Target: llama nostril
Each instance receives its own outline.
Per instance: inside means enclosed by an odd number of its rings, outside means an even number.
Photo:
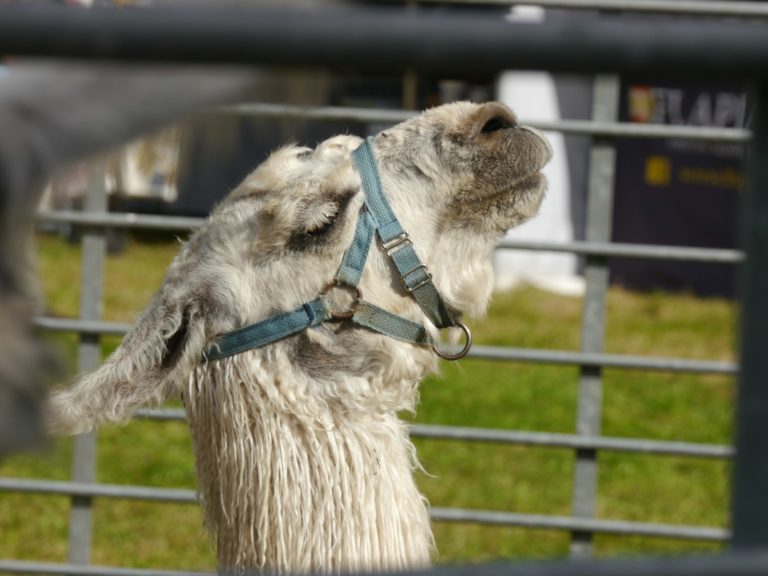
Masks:
[[[513,124],[506,118],[502,116],[494,116],[485,123],[481,129],[481,133],[486,134],[492,133],[501,130],[512,128]]]

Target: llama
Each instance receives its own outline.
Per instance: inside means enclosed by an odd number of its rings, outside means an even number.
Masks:
[[[287,572],[407,569],[428,566],[433,545],[427,507],[412,478],[419,462],[398,411],[415,409],[420,379],[437,368],[438,327],[462,326],[460,316],[483,314],[492,290],[491,254],[502,233],[536,214],[547,184],[540,171],[552,155],[547,141],[533,130],[519,126],[511,110],[498,103],[441,105],[364,141],[349,134],[328,139],[314,149],[291,146],[276,151],[215,209],[206,224],[190,238],[170,267],[159,292],[131,332],[102,367],[51,399],[52,430],[79,434],[107,421],[125,421],[141,404],[157,404],[179,392],[185,402],[196,458],[198,488],[206,527],[215,540],[219,569]],[[393,229],[381,221],[371,186],[379,178],[388,207],[408,234],[382,242]],[[403,270],[403,257],[414,270]],[[369,246],[375,227],[379,238]]]

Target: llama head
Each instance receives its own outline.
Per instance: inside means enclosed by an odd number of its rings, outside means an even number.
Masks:
[[[363,142],[354,136],[336,136],[312,148],[289,146],[276,151],[218,206],[205,226],[189,240],[171,266],[155,301],[105,366],[84,381],[80,388],[97,387],[107,379],[120,389],[120,382],[131,382],[140,391],[129,404],[161,399],[173,384],[182,385],[201,364],[202,351],[220,335],[312,301],[335,276],[345,250],[351,243],[365,193],[349,155]],[[449,307],[461,314],[479,314],[485,309],[492,286],[491,254],[497,240],[509,229],[536,214],[547,184],[540,171],[551,157],[551,146],[535,131],[519,126],[513,113],[501,104],[456,103],[435,108],[378,134],[372,141],[383,190],[419,256],[433,274],[435,285]],[[437,364],[430,349],[397,341],[345,322],[328,322],[298,335],[244,354],[246,367],[268,371],[274,378],[311,381],[311,395],[344,396],[349,401],[397,409],[412,406],[416,383]],[[384,309],[423,325],[429,324],[420,308],[403,288],[399,275],[381,247],[374,241],[359,285],[364,299]],[[332,306],[343,310],[351,303],[345,290],[333,290],[329,296]],[[412,394],[392,391],[392,402],[382,401],[382,390],[390,383],[406,384]],[[106,419],[118,419],[125,406],[114,406]]]
[[[551,158],[552,150],[544,136],[530,128],[520,126],[512,111],[501,103],[475,104],[462,102],[438,107],[378,135],[376,141],[377,156],[382,169],[385,189],[428,264],[441,293],[454,308],[469,315],[478,315],[484,312],[492,289],[491,255],[497,243],[506,231],[526,221],[537,213],[546,189],[546,179],[540,171]]]
[[[501,104],[456,103],[435,108],[375,136],[373,145],[385,193],[422,260],[434,275],[438,290],[455,310],[472,315],[483,312],[492,286],[490,261],[493,248],[505,231],[532,217],[538,211],[547,183],[540,171],[551,157],[551,147],[537,131],[519,126],[513,113]],[[228,235],[233,267],[240,270],[251,291],[264,297],[246,299],[243,321],[252,321],[280,310],[288,310],[316,295],[333,277],[343,253],[352,240],[360,206],[364,199],[359,176],[351,164],[350,153],[361,144],[360,138],[339,135],[320,144],[316,149],[285,147],[271,156],[221,205],[212,218],[211,228],[218,227]],[[361,285],[365,297],[393,311],[422,319],[380,247],[373,250]],[[249,270],[242,269],[244,261],[253,264]]]
[[[457,103],[435,108],[375,136],[373,146],[384,192],[421,258],[433,274],[437,288],[449,306],[460,313],[475,315],[485,310],[492,286],[491,255],[496,243],[506,230],[521,223],[537,213],[547,183],[540,171],[552,156],[547,140],[532,129],[520,127],[512,111],[502,104]],[[362,141],[353,136],[337,136],[322,143],[315,149],[290,147],[277,151],[221,205],[211,223],[237,221],[249,240],[239,242],[240,250],[231,266],[240,269],[247,289],[233,300],[248,300],[251,308],[237,324],[246,324],[295,307],[314,298],[334,276],[346,248],[351,244],[365,193],[349,155]],[[298,356],[307,359],[307,368],[322,364],[338,371],[338,362],[329,361],[325,354],[336,345],[346,366],[354,365],[353,357],[370,366],[371,352],[403,347],[352,325],[330,324],[295,341]],[[423,313],[403,288],[399,275],[379,245],[372,248],[360,287],[364,299],[414,321],[428,324]],[[332,292],[340,309],[347,309],[349,294]],[[238,263],[251,261],[254,267],[244,270]],[[350,354],[350,348],[367,349],[366,353]]]

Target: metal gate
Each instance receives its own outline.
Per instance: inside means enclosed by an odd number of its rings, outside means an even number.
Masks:
[[[768,396],[761,388],[761,374],[768,374],[766,355],[768,310],[762,298],[768,283],[758,270],[768,262],[768,194],[758,192],[768,186],[768,172],[764,163],[753,161],[768,154],[768,115],[758,116],[754,126],[751,205],[746,222],[748,261],[741,251],[668,246],[623,245],[610,242],[616,138],[668,138],[747,143],[752,135],[746,130],[632,125],[618,122],[619,76],[601,73],[595,77],[592,122],[528,123],[542,129],[592,136],[586,241],[566,244],[503,242],[500,249],[540,250],[576,253],[585,256],[586,295],[582,312],[581,351],[569,351],[476,346],[471,356],[494,360],[575,365],[580,369],[577,434],[561,434],[421,425],[412,426],[412,436],[571,448],[576,459],[571,516],[553,516],[436,507],[430,511],[435,521],[483,523],[570,531],[573,555],[590,555],[592,536],[597,533],[627,534],[765,545],[768,541],[768,514],[761,514],[768,504],[761,488],[767,481]],[[728,362],[609,354],[603,351],[608,257],[647,258],[740,264],[746,260],[739,432],[739,455],[734,482],[734,535],[725,527],[701,527],[597,519],[594,514],[599,451],[616,451],[730,460],[735,455],[732,446],[607,437],[600,434],[603,369],[612,368],[737,375],[740,367]],[[543,53],[527,62],[515,61],[516,67],[554,67],[579,70],[646,70],[653,65],[672,72],[676,63],[690,63],[684,74],[701,74],[703,69],[689,47],[706,47],[709,31],[722,41],[719,58],[709,68],[722,75],[729,70],[762,83],[761,58],[768,55],[768,42],[757,40],[757,35],[734,39],[732,27],[711,27],[700,32],[695,25],[687,25],[688,36],[663,35],[660,50],[644,50],[658,40],[654,26],[633,27],[623,39],[600,37],[604,29],[569,27],[565,39],[560,28],[538,39],[523,33],[517,43]],[[71,320],[43,317],[36,321],[41,329],[79,333],[78,369],[85,372],[100,364],[100,336],[125,333],[127,326],[100,320],[107,228],[189,230],[202,224],[198,219],[107,213],[102,174],[95,173],[83,212],[50,212],[39,214],[42,221],[83,226],[80,318]],[[95,483],[95,437],[87,434],[76,439],[72,482],[0,478],[0,490],[71,496],[70,566],[0,560],[0,571],[15,572],[123,574],[119,569],[73,567],[90,562],[92,498],[118,498],[174,502],[195,502],[193,491]],[[531,0],[530,5],[759,17],[768,15],[768,7],[757,2],[654,2],[650,0]],[[242,104],[229,112],[263,116],[378,122],[395,122],[410,116],[411,112],[344,108],[303,108],[277,104]],[[14,30],[0,12],[0,52],[23,54],[59,53],[62,44],[32,39],[49,24],[43,14],[19,13]],[[758,555],[746,559],[725,557],[709,564],[668,564],[668,573],[725,573],[737,566],[766,570],[765,556]],[[486,21],[443,17],[446,31],[460,25],[470,31],[457,43],[471,54],[478,51],[471,32],[488,33]],[[418,17],[422,35],[439,43],[439,27],[429,29],[429,17],[397,14],[388,23],[393,29],[410,27],[409,18]],[[128,48],[108,56],[120,58],[193,60],[196,56],[181,56],[175,51],[142,54]],[[390,49],[391,62],[377,64],[383,71],[409,65],[408,41]],[[163,19],[169,47],[194,37],[195,32]],[[240,57],[224,50],[210,58],[217,61],[268,60],[256,45]],[[181,410],[143,411],[142,417],[161,420],[185,418]],[[63,55],[94,57],[100,52],[86,43]],[[118,34],[124,29],[107,15],[99,14],[95,21]],[[338,29],[321,25],[317,43],[328,43]],[[82,32],[76,18],[60,25],[61,34]],[[344,56],[330,50],[318,56],[328,62],[344,64]],[[489,42],[499,54],[511,48],[492,34]],[[758,109],[768,110],[768,91],[758,91]],[[590,573],[565,567],[563,574],[597,574],[598,566],[589,563]],[[221,18],[213,26],[234,27],[234,19]],[[504,56],[482,65],[503,69]],[[372,32],[371,53],[378,47],[377,32]],[[606,51],[611,41],[620,48],[614,54]],[[289,28],[292,18],[287,13],[280,22]],[[667,50],[672,62],[660,59],[661,50]],[[609,570],[623,570],[623,564],[609,564]],[[650,563],[637,574],[652,573]],[[456,66],[464,71],[468,63],[458,60]],[[276,25],[274,34],[290,33]],[[420,66],[430,69],[429,55]]]

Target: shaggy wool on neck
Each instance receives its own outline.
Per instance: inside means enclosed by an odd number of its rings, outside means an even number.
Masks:
[[[350,410],[345,403],[325,402],[310,409],[303,394],[290,382],[275,376],[274,364],[267,366],[257,354],[243,354],[198,368],[191,376],[184,396],[197,457],[198,488],[204,510],[206,528],[215,536],[220,569],[230,571],[234,566],[282,572],[300,571],[399,570],[429,565],[433,545],[426,503],[417,490],[411,473],[419,466],[405,426],[393,412],[374,413]]]

